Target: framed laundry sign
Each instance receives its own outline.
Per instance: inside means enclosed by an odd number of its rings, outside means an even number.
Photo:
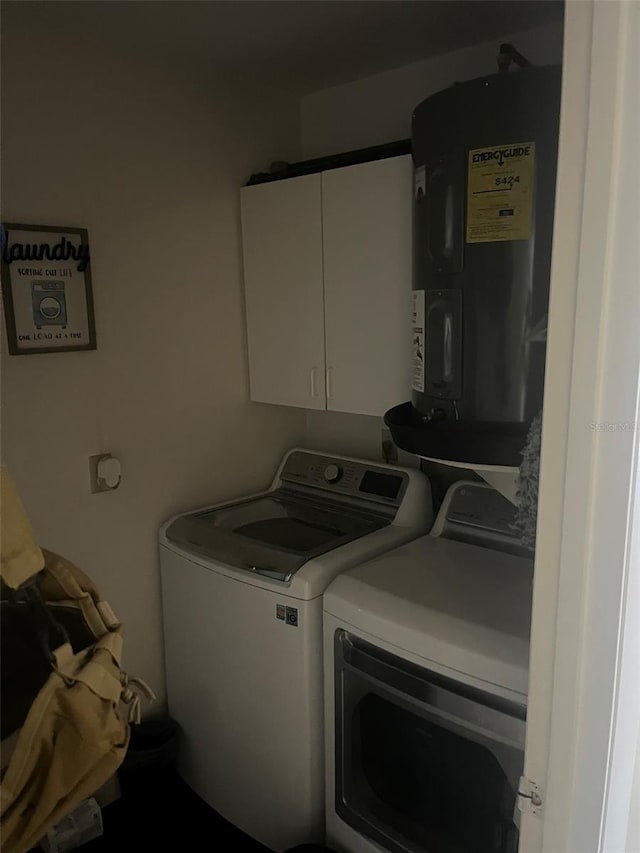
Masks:
[[[96,342],[88,233],[86,229],[14,224],[5,223],[1,228],[2,247],[1,264],[1,277],[4,311],[10,353],[14,355],[96,349]]]

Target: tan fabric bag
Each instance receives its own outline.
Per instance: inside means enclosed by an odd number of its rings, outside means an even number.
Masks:
[[[74,653],[71,643],[65,642],[52,650],[50,672],[30,707],[21,729],[10,738],[12,751],[9,758],[7,741],[2,742],[2,766],[6,767],[0,786],[0,827],[2,850],[6,853],[26,853],[48,830],[111,777],[124,759],[129,739],[129,720],[139,721],[140,705],[138,690],[149,698],[154,696],[144,683],[127,677],[120,668],[122,645],[122,627],[89,578],[68,560],[37,547],[26,515],[8,475],[3,470],[0,512],[2,517],[1,572],[3,584],[10,590],[26,589],[37,578],[37,590],[28,589],[29,596],[39,596],[56,622],[69,628],[81,650]]]

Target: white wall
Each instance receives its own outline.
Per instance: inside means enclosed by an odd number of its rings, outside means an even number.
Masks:
[[[305,445],[313,449],[321,450],[370,459],[381,459],[381,433],[384,423],[382,419],[376,417],[335,412],[316,412],[308,411],[306,417],[306,432]]]
[[[553,64],[562,61],[562,24],[557,23],[523,32],[506,35],[501,39],[412,64],[351,83],[310,94],[301,100],[301,133],[303,158],[313,158],[409,138],[412,110],[422,100],[454,83],[497,71],[496,57],[500,41],[511,42],[535,64]],[[380,459],[380,432],[383,422],[376,418],[321,412],[308,412],[307,417],[307,442],[309,446]],[[411,391],[407,387],[407,400]]]
[[[409,138],[411,133],[411,117],[413,110],[422,100],[454,83],[497,72],[496,58],[500,41],[512,42],[533,63],[542,65],[560,63],[562,54],[562,26],[559,22],[523,32],[507,35],[500,39],[408,65],[354,82],[313,93],[303,98],[301,106],[301,133],[303,158],[312,158]]]
[[[156,533],[159,523],[177,510],[241,494],[266,485],[282,452],[303,436],[303,412],[249,403],[242,294],[238,188],[252,171],[262,169],[273,159],[298,158],[298,104],[255,88],[246,91],[225,80],[224,90],[197,70],[123,50],[116,33],[104,33],[104,42],[73,31],[72,17],[53,32],[26,3],[3,7],[2,68],[2,220],[89,228],[98,344],[96,352],[9,356],[3,331],[3,460],[14,476],[41,543],[72,558],[95,579],[125,624],[125,664],[132,674],[144,677],[163,696],[164,688]],[[87,456],[110,450],[123,461],[123,482],[117,492],[90,495]]]
[[[640,740],[639,738],[635,758],[635,767],[630,801],[632,805],[629,814],[629,820],[625,853],[640,853],[640,746]]]

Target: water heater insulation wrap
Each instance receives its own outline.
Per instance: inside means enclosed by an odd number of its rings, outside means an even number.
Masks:
[[[556,66],[503,73],[456,85],[427,99],[414,110],[412,129],[412,149],[414,165],[413,247],[412,401],[387,412],[385,419],[399,447],[423,456],[473,464],[518,465],[529,425],[542,406],[559,119],[561,70]]]

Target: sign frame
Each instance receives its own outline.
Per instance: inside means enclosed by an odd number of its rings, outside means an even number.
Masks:
[[[84,228],[11,223],[3,223],[2,228],[3,245],[0,275],[9,353],[13,355],[87,351],[97,349],[88,229]],[[41,325],[37,325],[34,306],[33,330],[39,330],[48,325],[61,331],[45,333],[47,341],[46,345],[30,346],[28,341],[21,340],[16,317],[16,287],[25,287],[27,276],[19,276],[17,270],[26,266],[31,267],[38,265],[46,267],[45,271],[49,278],[42,280],[42,287],[52,289],[50,300],[60,299],[60,292],[65,305],[68,300],[71,304],[84,296],[84,305],[82,312],[85,335],[76,343],[72,343],[73,338],[66,328],[43,315]],[[50,244],[39,243],[39,252],[52,254],[51,247],[57,244],[62,246],[60,252],[62,259],[54,259],[23,256],[11,258],[11,234],[32,232],[51,234]],[[80,237],[79,242],[72,243],[66,239],[71,236]],[[67,295],[65,286],[72,281],[73,285]],[[64,277],[58,275],[63,269],[68,271]],[[38,283],[31,280],[32,291]],[[32,292],[32,303],[35,307],[34,296]],[[31,244],[31,248],[37,248],[36,244]]]

